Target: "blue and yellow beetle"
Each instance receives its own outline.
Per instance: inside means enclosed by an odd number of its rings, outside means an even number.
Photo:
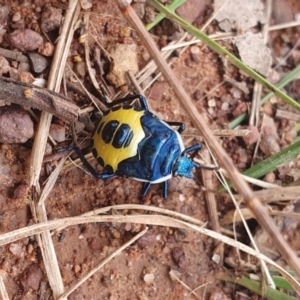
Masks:
[[[136,180],[144,182],[142,190],[142,196],[146,195],[151,185],[152,184],[164,182],[163,197],[167,199],[168,191],[168,180],[173,176],[183,176],[191,178],[194,167],[199,167],[210,170],[217,169],[200,165],[192,160],[202,146],[199,143],[185,149],[180,134],[185,128],[184,123],[176,122],[165,122],[159,119],[149,111],[147,101],[144,96],[138,94],[113,101],[113,103],[106,103],[109,109],[101,118],[92,138],[91,143],[92,152],[98,163],[104,168],[105,172],[99,173],[93,168],[85,158],[80,148],[76,146],[69,147],[68,150],[74,149],[79,157],[87,168],[95,177],[103,179],[118,176],[132,178]],[[121,104],[138,98],[141,106],[131,105],[122,105]],[[174,130],[171,126],[178,126],[178,131]],[[185,155],[190,152],[194,152],[188,157]]]

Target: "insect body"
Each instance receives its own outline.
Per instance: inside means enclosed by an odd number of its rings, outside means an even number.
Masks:
[[[177,122],[165,122],[159,119],[149,111],[146,99],[141,95],[136,95],[117,100],[110,104],[111,109],[107,111],[101,119],[96,129],[91,142],[92,152],[100,165],[104,168],[105,172],[99,174],[86,160],[78,147],[73,148],[91,173],[96,177],[104,179],[114,176],[128,177],[143,182],[142,195],[145,196],[151,184],[163,182],[164,186],[163,196],[166,198],[168,193],[168,187],[167,182],[173,176],[183,176],[191,178],[194,167],[209,168],[201,166],[192,160],[202,145],[198,144],[185,149],[180,134],[184,129],[184,124]],[[128,105],[120,106],[115,106],[136,98],[140,99],[140,107]],[[178,131],[174,130],[171,126],[179,126]],[[193,152],[190,157],[186,156],[187,152]]]

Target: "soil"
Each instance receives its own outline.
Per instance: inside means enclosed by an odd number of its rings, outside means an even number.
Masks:
[[[236,286],[216,280],[215,274],[223,268],[212,260],[215,248],[214,240],[198,233],[176,228],[150,225],[146,234],[99,270],[70,295],[67,299],[197,299],[187,288],[170,276],[171,271],[175,272],[182,281],[204,299],[234,299]],[[140,196],[142,184],[131,179],[116,177],[104,180],[95,178],[75,166],[62,171],[46,202],[47,220],[76,216],[103,207],[122,204],[141,204],[155,206],[188,215],[205,222],[209,222],[205,195],[201,187],[201,172],[197,169],[195,179],[171,178],[168,199],[162,199],[162,184],[153,184],[145,197]],[[244,78],[234,66],[225,66],[219,56],[202,43],[189,48],[178,57],[173,58],[172,69],[212,129],[224,129],[238,107],[248,107],[251,94],[240,93],[238,98],[233,97],[239,90],[223,80],[224,73],[238,81],[245,81],[249,89],[253,89],[253,81]],[[72,286],[97,264],[143,229],[145,225],[114,223],[90,223],[72,226],[53,232],[52,238],[65,290]],[[22,144],[2,144],[0,151],[0,214],[1,234],[35,224],[30,206],[32,195],[36,195],[33,188],[28,188],[28,171],[32,140]],[[0,247],[0,274],[3,278],[9,299],[52,299],[52,292],[36,236],[31,236]],[[108,49],[117,43],[134,45],[140,70],[148,62],[149,56],[133,30],[129,30],[114,0],[93,2],[93,13],[90,17],[92,35],[100,34],[103,48]],[[182,135],[186,147],[202,141],[200,136],[192,134],[193,124],[180,106],[174,93],[164,79],[160,77],[145,93],[152,111],[166,121],[185,122],[188,132]],[[6,26],[8,34],[16,28],[39,28],[41,12],[51,1],[24,1],[20,6],[18,1],[11,1]],[[247,146],[241,138],[222,138],[222,144],[231,155],[234,162],[241,171],[250,166],[254,149],[253,145]],[[76,35],[70,50],[69,63],[88,88],[92,87],[84,64],[74,63],[73,57],[77,55],[84,57],[82,48]],[[150,31],[161,47],[178,28],[169,20],[164,20]],[[277,142],[280,148],[291,142],[290,133],[293,127],[291,122],[276,120]],[[200,1],[201,8],[192,21],[200,28],[212,13],[210,1]],[[68,138],[56,148],[68,146],[73,140],[71,127],[54,117],[52,130],[57,131],[64,127]],[[42,189],[49,174],[57,164],[57,160],[43,164],[40,184]],[[276,47],[273,51],[277,53],[283,51],[284,43],[280,32],[272,32],[271,40]],[[68,91],[67,97],[77,99],[77,104],[83,108],[91,105],[86,98],[79,96],[73,91]],[[218,210],[222,215],[234,206],[218,195]],[[286,1],[292,15],[300,11],[295,1]],[[299,27],[284,31],[285,35],[290,37],[300,33]],[[92,133],[87,127],[78,134],[79,141]],[[55,154],[54,145],[49,141],[48,155]],[[104,79],[108,71],[108,64],[106,58],[103,62]],[[0,47],[8,48],[12,46],[4,37]],[[187,16],[194,6],[188,6],[180,13]],[[107,81],[110,91],[116,93],[121,89],[114,87]],[[64,12],[65,6],[64,2],[54,5]],[[214,22],[207,30],[213,32],[218,28]],[[134,214],[139,212],[118,211],[114,214]],[[48,35],[54,41],[57,28]],[[97,169],[102,170],[94,159],[91,164]],[[95,41],[89,36],[91,48],[95,47]],[[291,38],[289,47],[293,47],[297,42]],[[213,178],[214,188],[218,188],[217,178]],[[263,158],[264,153],[260,152],[256,160]],[[229,42],[221,42],[227,47],[232,47]],[[273,19],[274,23],[278,13],[275,9]],[[47,71],[43,71],[39,77],[47,76]],[[21,21],[15,22],[19,12]],[[294,95],[299,91],[294,84]],[[50,24],[55,28],[56,19]],[[10,61],[11,66],[17,63]],[[226,248],[225,255],[230,252]],[[96,114],[91,114],[92,120]]]

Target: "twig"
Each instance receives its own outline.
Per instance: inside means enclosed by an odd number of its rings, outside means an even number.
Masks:
[[[29,84],[21,82],[8,78],[0,77],[0,99],[7,101],[27,107],[36,108],[42,111],[45,111],[54,115],[63,120],[70,122],[75,122],[78,118],[80,108],[61,95],[52,91]]]
[[[19,52],[6,49],[2,48],[0,48],[0,56],[2,56],[8,59],[9,59],[24,63],[29,64],[29,60],[26,56]]]
[[[295,121],[297,122],[300,121],[300,114],[291,112],[289,111],[277,109],[275,115],[276,119],[277,118],[285,119]]]

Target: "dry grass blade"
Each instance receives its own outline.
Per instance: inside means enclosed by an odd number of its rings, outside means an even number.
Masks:
[[[255,82],[254,87],[250,116],[249,120],[249,124],[257,126],[259,122],[259,112],[262,89],[262,85],[258,82]],[[267,0],[266,3],[266,7],[267,7],[266,11],[267,19],[262,29],[262,32],[264,40],[264,44],[267,44],[268,40],[268,32],[272,9],[272,0]]]
[[[172,279],[177,281],[183,286],[191,293],[189,294],[193,294],[197,299],[202,299],[202,297],[201,297],[193,290],[186,284],[181,280],[179,278],[177,275],[177,272],[173,270],[172,269],[169,273],[169,274]]]
[[[0,275],[0,291],[2,298],[2,300],[9,300],[9,297],[7,292],[6,289],[3,279],[3,277],[4,276]]]
[[[64,163],[66,159],[66,157],[64,158],[62,158],[54,170],[49,177],[45,186],[40,197],[38,205],[42,205],[43,204],[53,188],[60,173],[64,165]]]
[[[145,225],[150,224],[160,226],[166,226],[185,229],[188,230],[193,230],[211,237],[234,247],[268,263],[279,271],[291,284],[297,293],[300,293],[300,285],[295,278],[294,278],[286,271],[272,260],[252,248],[223,235],[202,227],[179,220],[173,219],[169,217],[158,215],[118,215],[114,216],[102,216],[80,217],[73,217],[54,220],[28,226],[24,228],[15,230],[11,232],[0,235],[0,246],[10,243],[19,239],[25,238],[31,235],[39,234],[45,231],[54,230],[58,228],[87,223],[104,222],[124,223],[145,224]]]
[[[206,190],[205,195],[205,196],[207,207],[209,218],[211,225],[212,230],[213,230],[219,233],[221,232],[221,227],[220,227],[218,214],[216,202],[215,193],[210,192]],[[214,185],[212,180],[213,172],[208,172],[207,170],[201,169],[203,186],[209,190],[213,190],[216,188]],[[221,266],[223,265],[224,254],[223,251],[224,250],[222,245],[217,245],[220,243],[217,241],[215,241],[214,244],[217,249],[215,249],[214,253],[218,255],[219,259],[219,261],[215,263]],[[211,163],[211,161],[209,153],[207,149],[201,152],[205,160],[205,162]]]
[[[229,157],[222,147],[221,147],[202,117],[194,106],[191,100],[165,61],[161,57],[156,45],[131,6],[127,3],[118,3],[120,9],[133,28],[138,32],[140,38],[168,82],[176,94],[182,106],[188,113],[196,127],[202,135],[221,166],[226,169],[238,192],[244,196],[244,201],[252,211],[261,226],[272,236],[277,247],[290,266],[294,269],[296,273],[300,276],[300,262],[298,258],[286,241],[278,231],[273,221],[267,213],[265,209],[262,205],[259,199],[255,198],[253,192],[249,186],[241,176]]]
[[[292,187],[278,187],[264,190],[256,191],[254,193],[256,197],[260,198],[261,202],[266,203],[268,203],[278,201],[289,201],[300,198],[299,197],[300,191],[300,186],[294,186],[296,187],[290,186]],[[235,197],[237,201],[241,201],[243,199],[241,195],[235,195]],[[222,193],[222,196],[228,199],[229,201],[230,197],[231,196],[226,193]]]
[[[112,253],[107,257],[103,260],[97,263],[95,267],[91,270],[81,279],[68,290],[60,297],[59,296],[58,300],[62,300],[66,298],[81,285],[86,281],[101,268],[124,250],[128,247],[134,242],[147,232],[148,228],[145,228],[144,230],[139,233],[123,245],[118,249]]]
[[[80,11],[80,7],[77,3],[77,1],[71,1],[65,17],[60,38],[58,42],[52,64],[47,86],[49,90],[59,91],[63,72],[70,45],[73,37],[74,25],[78,17]],[[46,112],[42,112],[32,151],[30,165],[30,173],[29,186],[35,186],[37,191],[36,198],[39,193],[39,177],[41,169],[50,126],[53,115]],[[36,238],[41,249],[41,250],[48,279],[53,292],[54,298],[56,298],[64,292],[64,286],[51,236],[50,231],[46,231]],[[32,212],[35,218],[36,222],[47,222],[47,213],[43,200],[40,205],[37,205],[37,201],[33,201]]]

